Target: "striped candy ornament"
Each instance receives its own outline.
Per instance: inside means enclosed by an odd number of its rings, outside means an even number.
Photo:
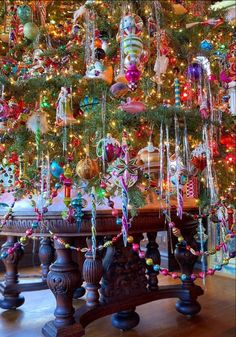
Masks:
[[[132,57],[136,58],[141,54],[143,49],[143,45],[142,40],[138,37],[134,35],[130,35],[126,37],[125,38],[123,44],[124,49],[124,53],[127,55],[134,56]]]
[[[175,78],[174,82],[175,98],[175,105],[176,107],[180,107],[180,89],[179,82],[178,78]]]
[[[196,177],[193,177],[189,178],[189,179],[187,183],[186,190],[186,197],[189,198],[198,198],[198,178]]]
[[[18,28],[18,34],[19,36],[23,36],[24,34],[24,25],[22,24],[20,24]]]

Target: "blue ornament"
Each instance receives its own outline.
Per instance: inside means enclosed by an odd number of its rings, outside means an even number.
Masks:
[[[119,225],[123,224],[122,223],[122,219],[121,218],[117,218],[116,220],[116,224]]]
[[[188,278],[186,274],[182,274],[180,278],[181,278],[182,281],[186,281]]]
[[[220,265],[216,265],[212,268],[218,271],[222,270],[222,266]]]
[[[53,160],[50,166],[50,171],[52,175],[56,178],[60,178],[60,175],[64,173],[64,171],[62,167],[54,160]]]
[[[2,252],[0,256],[0,259],[4,259],[7,258],[8,254],[7,252]]]
[[[213,48],[213,47],[212,43],[208,40],[203,40],[200,44],[200,48],[203,50],[207,51],[211,51]]]
[[[35,229],[38,227],[38,222],[34,221],[31,225],[32,228]]]
[[[55,186],[56,190],[60,189],[62,186],[62,184],[58,182],[55,184]]]
[[[156,264],[154,266],[153,264],[153,269],[156,273],[157,272],[160,270],[160,266]]]
[[[85,96],[83,100],[80,101],[80,108],[85,114],[86,115],[91,111],[95,111],[96,109],[97,104],[99,104],[99,102],[98,98],[94,97],[91,97]]]

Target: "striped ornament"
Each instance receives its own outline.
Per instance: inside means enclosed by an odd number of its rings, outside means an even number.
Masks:
[[[180,89],[179,82],[178,78],[175,78],[174,82],[175,98],[175,105],[176,107],[180,107]]]
[[[123,43],[124,52],[127,56],[128,55],[135,57],[135,58],[139,56],[142,52],[143,48],[143,44],[141,39],[135,35],[130,35],[126,37],[125,36]]]
[[[24,34],[24,25],[22,24],[20,24],[18,28],[18,34],[19,36],[23,36]]]

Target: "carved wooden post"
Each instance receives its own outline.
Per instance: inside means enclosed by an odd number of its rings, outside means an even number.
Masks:
[[[47,275],[49,271],[49,268],[54,259],[54,249],[52,245],[51,239],[48,237],[44,237],[40,239],[39,258],[41,262],[42,280],[46,282],[47,278]]]
[[[24,297],[19,295],[20,292],[12,289],[8,290],[8,287],[16,286],[18,283],[18,261],[22,258],[24,251],[20,245],[16,250],[14,250],[13,254],[9,254],[7,257],[2,259],[5,266],[6,271],[5,276],[5,283],[2,288],[1,291],[4,297],[0,302],[0,307],[4,309],[14,309],[20,306],[24,303]],[[1,254],[8,251],[9,248],[12,248],[17,241],[17,237],[12,236],[8,236],[6,242],[2,246],[1,250]]]
[[[160,253],[158,247],[159,247],[156,241],[157,232],[148,232],[147,235],[149,241],[147,245],[146,258],[150,258],[152,259],[154,264],[156,264],[160,265]],[[158,271],[154,271],[153,266],[147,266],[148,283],[148,287],[150,290],[154,290],[158,289],[158,281],[157,276],[159,273]]]
[[[93,259],[92,253],[93,252],[89,251],[85,254],[85,259],[83,267],[83,277],[86,283],[85,287],[87,292],[86,297],[86,303],[88,307],[94,307],[98,305],[99,303],[99,293],[98,289],[100,288],[100,284],[99,283],[102,277],[103,269],[101,259],[98,253],[95,259]]]
[[[176,259],[179,264],[182,276],[182,288],[190,290],[190,293],[185,295],[178,300],[176,304],[176,310],[182,314],[191,316],[198,313],[201,309],[200,304],[196,301],[197,297],[203,293],[200,287],[195,285],[193,280],[191,278],[191,273],[192,275],[194,265],[198,257],[194,255],[188,250],[187,251],[185,246],[181,244],[176,244],[175,255]]]
[[[60,244],[56,239],[54,244],[56,251],[57,258],[55,262],[50,266],[50,270],[47,277],[47,282],[48,286],[53,293],[56,299],[56,308],[54,312],[55,317],[54,324],[57,328],[63,327],[74,323],[74,309],[72,303],[73,294],[78,284],[80,278],[77,264],[72,261],[72,253],[70,249],[66,249],[64,245]],[[65,238],[65,241],[69,243],[69,238]],[[44,332],[48,329],[45,325]]]

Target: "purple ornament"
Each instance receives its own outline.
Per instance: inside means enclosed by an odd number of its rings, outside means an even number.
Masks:
[[[137,68],[135,64],[131,64],[128,68],[125,75],[126,78],[129,83],[137,83],[139,79],[141,74],[139,70]]]
[[[189,65],[187,69],[187,73],[188,77],[189,77],[194,80],[198,80],[202,72],[202,68],[201,68],[200,64],[196,63],[193,63]]]
[[[231,79],[224,70],[220,73],[220,80],[223,82],[227,83],[231,82]]]
[[[110,143],[105,146],[105,156],[107,161],[110,162],[119,157],[121,150],[120,146],[119,146],[116,144],[115,144]]]

